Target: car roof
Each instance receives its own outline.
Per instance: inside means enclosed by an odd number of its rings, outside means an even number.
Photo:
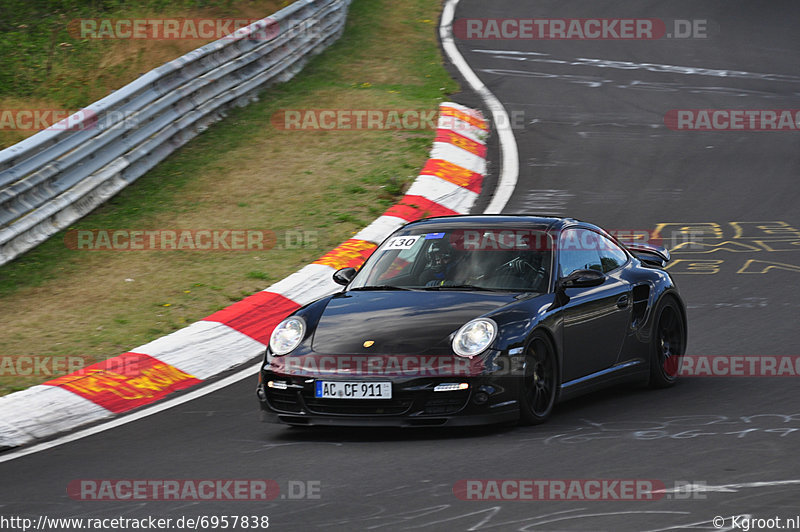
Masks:
[[[522,225],[535,229],[546,231],[557,231],[565,227],[577,224],[591,226],[591,224],[584,224],[575,219],[559,217],[528,214],[482,214],[478,215],[455,215],[431,217],[409,223],[405,227],[415,227],[428,225],[445,228],[456,228],[462,226],[469,226],[482,225],[498,227],[518,228]]]

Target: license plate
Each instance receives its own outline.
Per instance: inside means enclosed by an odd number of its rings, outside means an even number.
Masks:
[[[392,389],[390,382],[353,382],[331,381],[316,381],[315,386],[315,397],[319,398],[336,399],[391,399]]]

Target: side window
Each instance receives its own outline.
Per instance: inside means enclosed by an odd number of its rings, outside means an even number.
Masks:
[[[622,249],[609,239],[601,235],[597,235],[600,244],[599,249],[600,258],[603,272],[607,273],[624,265],[628,260],[628,256]]]
[[[594,232],[583,229],[567,229],[561,234],[559,248],[559,275],[563,278],[576,270],[589,269],[603,271],[598,249],[600,245],[598,240],[600,236]]]

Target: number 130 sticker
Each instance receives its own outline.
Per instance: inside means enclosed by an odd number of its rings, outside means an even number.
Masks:
[[[413,247],[416,242],[420,239],[420,236],[403,236],[392,238],[387,244],[385,249],[409,249]]]

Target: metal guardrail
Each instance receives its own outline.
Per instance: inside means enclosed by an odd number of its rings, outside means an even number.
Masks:
[[[340,37],[344,29],[350,0],[299,0],[280,11],[232,34],[188,53],[143,75],[136,80],[52,127],[0,152],[0,264],[4,264],[65,228],[104,202],[223,116],[226,108],[246,105],[257,98],[257,94],[269,85],[289,80],[302,69],[308,58],[322,51]]]

